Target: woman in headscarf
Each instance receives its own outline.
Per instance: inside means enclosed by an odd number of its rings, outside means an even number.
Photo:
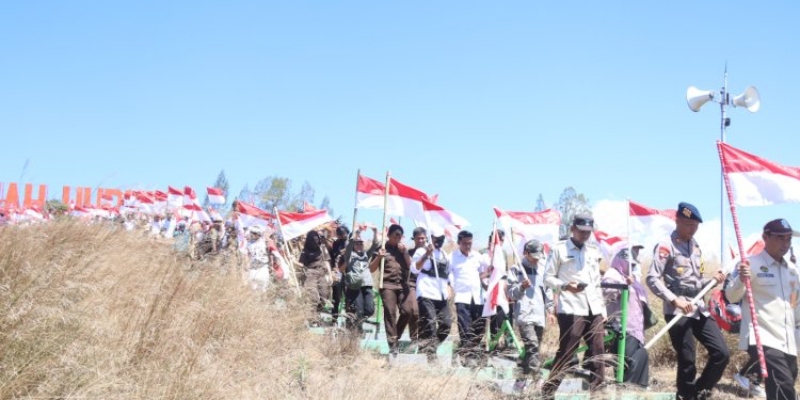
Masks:
[[[317,231],[313,230],[307,234],[302,252],[300,256],[299,261],[303,266],[305,278],[304,286],[312,313],[322,311],[329,297],[331,284],[329,280],[329,272],[328,268],[329,258],[328,254],[322,241],[324,240]]]
[[[621,284],[627,284],[629,288],[626,328],[625,357],[625,367],[622,381],[636,384],[646,388],[649,384],[649,357],[644,345],[644,333],[645,327],[644,308],[647,303],[647,293],[641,283],[631,274],[628,250],[624,249],[615,255],[608,270],[602,278],[602,283]],[[616,329],[620,330],[621,302],[621,289],[603,289],[609,318]],[[613,349],[617,348],[616,341],[613,345]]]

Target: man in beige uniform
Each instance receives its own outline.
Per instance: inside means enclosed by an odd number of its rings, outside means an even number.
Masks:
[[[766,396],[768,400],[777,399],[796,400],[794,384],[798,374],[796,338],[800,335],[800,306],[797,299],[800,292],[800,280],[797,266],[784,258],[791,246],[793,230],[785,219],[777,219],[769,222],[764,226],[762,236],[766,246],[762,252],[743,261],[734,273],[740,279],[731,279],[731,285],[725,292],[727,299],[732,302],[743,300],[742,308],[743,314],[740,336],[739,348],[748,352],[753,359],[758,359],[749,301],[745,295],[744,279],[750,277],[754,306],[758,318],[759,332],[767,367]]]
[[[722,376],[731,355],[716,322],[710,315],[704,304],[693,304],[689,301],[697,296],[710,281],[704,278],[704,265],[701,251],[694,236],[702,219],[695,206],[683,202],[678,205],[676,216],[676,228],[669,237],[661,240],[655,248],[653,260],[646,279],[647,285],[654,295],[662,299],[665,318],[667,323],[676,317],[676,313],[681,312],[686,316],[669,329],[669,335],[678,360],[676,383],[678,400],[692,400],[709,398],[711,390]],[[696,358],[695,337],[708,349],[708,360],[700,377],[696,379]],[[725,275],[719,270],[713,278],[720,284],[725,280]]]
[[[575,214],[571,228],[571,239],[556,243],[545,267],[544,278],[546,286],[559,291],[557,310],[557,319],[560,331],[559,347],[555,359],[554,365],[549,378],[542,388],[545,398],[552,399],[563,378],[564,372],[582,339],[586,342],[589,348],[585,355],[589,369],[592,373],[590,389],[595,390],[603,383],[605,367],[601,357],[604,352],[603,344],[605,332],[604,327],[606,308],[600,284],[601,278],[599,266],[602,255],[599,249],[588,241],[593,230],[593,218],[587,214]]]

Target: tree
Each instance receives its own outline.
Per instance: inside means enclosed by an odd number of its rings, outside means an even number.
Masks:
[[[229,184],[225,174],[224,169],[222,169],[212,187],[222,190],[226,201],[228,200],[229,188]],[[209,199],[207,193],[206,194],[204,202],[204,207],[208,208],[210,204],[209,203]],[[224,208],[224,204],[219,206],[220,209]]]
[[[328,214],[331,215],[335,215],[334,211],[330,206],[330,200],[329,196],[326,195],[323,199],[321,203],[319,208],[328,210]]]
[[[66,214],[69,210],[68,206],[60,200],[56,199],[51,199],[46,201],[45,207],[45,211],[51,214],[56,215],[61,215]]]
[[[574,215],[580,213],[590,213],[591,210],[588,199],[582,194],[577,193],[573,187],[567,187],[561,194],[555,208],[560,212],[562,220],[559,231],[559,235],[562,240],[570,236],[570,228]]]
[[[534,210],[534,211],[539,212],[543,211],[547,209],[546,204],[541,193],[540,193],[536,201],[536,206]]]
[[[309,204],[313,204],[315,194],[315,190],[311,186],[306,180],[301,188],[299,193],[294,197],[292,205],[294,209],[298,211],[302,211],[303,209],[304,202],[308,202]]]
[[[250,198],[254,196],[253,195],[249,188],[249,184],[245,184],[245,186],[240,190],[239,194],[234,200],[234,202],[238,200],[240,200],[247,203],[254,203],[253,199]]]
[[[258,206],[271,213],[275,207],[281,210],[288,210],[287,206],[291,205],[292,201],[292,197],[290,192],[291,188],[291,181],[287,178],[273,176],[269,176],[259,181],[256,185],[253,191],[253,195],[258,202]]]

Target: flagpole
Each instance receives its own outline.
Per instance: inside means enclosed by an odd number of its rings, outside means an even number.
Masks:
[[[277,223],[281,238],[283,239],[283,244],[282,246],[288,257],[293,255],[289,249],[288,242],[285,238],[277,207],[273,207],[274,217]],[[299,284],[296,275],[296,273],[293,262],[289,263],[287,262],[289,268],[298,293],[298,297],[300,297],[300,293]]]
[[[732,191],[728,175],[726,171],[724,159],[721,146],[722,142],[718,142],[717,145],[723,177],[732,216],[735,234],[739,251],[740,257],[743,260],[746,254],[744,249],[743,242],[740,230],[739,223]],[[759,329],[759,325],[752,294],[751,281],[749,277],[745,277],[744,280],[754,333],[762,378],[767,378],[768,374]],[[721,263],[721,268],[724,266]]]
[[[633,262],[636,261],[638,264],[638,260],[634,260],[633,253],[632,248],[633,250],[633,245],[632,241],[630,221],[630,198],[627,198],[627,206],[628,204],[627,211],[626,221],[627,229],[628,253],[629,267],[628,276],[634,276],[633,269]]]
[[[358,183],[360,176],[360,167],[357,171],[357,178],[354,202],[353,217],[353,221],[351,227],[351,237],[355,237],[356,226],[357,220],[357,216],[358,206],[357,208],[358,200]]]
[[[491,281],[491,276],[495,267],[494,265],[494,257],[496,249],[495,243],[497,232],[496,226],[497,226],[496,219],[493,224],[489,253],[490,253],[490,264],[492,269],[489,280]],[[485,346],[487,353],[489,350],[491,338],[491,316],[487,316],[485,326],[485,338],[486,344]]]
[[[527,272],[524,267],[522,267],[521,263],[518,258],[518,256],[516,252],[516,246],[514,240],[514,234],[513,227],[509,227],[509,236],[511,244],[513,257],[513,261],[515,265],[519,264],[520,268],[521,269],[522,269],[524,275],[527,280],[530,280],[528,275]],[[523,248],[523,253],[524,251],[524,246]]]
[[[388,200],[389,191],[391,180],[391,176],[388,170],[386,174],[386,179],[384,193],[383,221],[382,233],[381,238],[381,249],[385,251],[385,247],[387,239],[387,232],[386,232]],[[385,256],[381,260],[380,264],[379,285],[379,289],[383,289],[383,284],[385,261]]]

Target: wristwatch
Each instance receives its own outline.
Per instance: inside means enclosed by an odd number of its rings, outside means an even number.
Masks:
[[[566,291],[569,285],[569,283],[565,283],[561,285],[560,288],[561,291]]]

